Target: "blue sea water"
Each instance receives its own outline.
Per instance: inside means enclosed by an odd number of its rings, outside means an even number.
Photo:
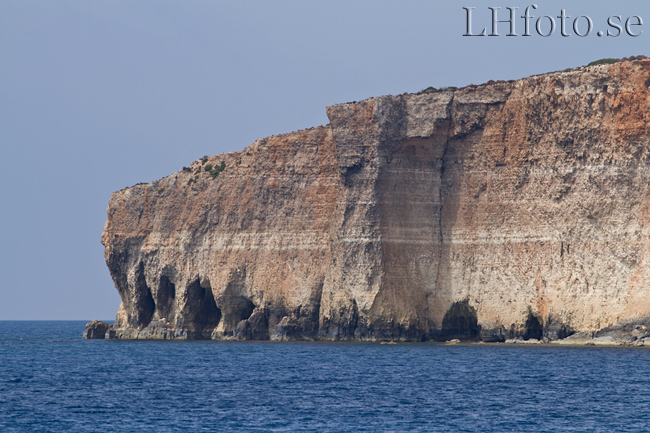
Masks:
[[[178,342],[81,340],[84,322],[0,322],[0,432],[645,432],[650,431],[650,350],[641,348],[616,348],[483,345],[451,346],[424,344],[397,345],[312,343],[225,342]]]

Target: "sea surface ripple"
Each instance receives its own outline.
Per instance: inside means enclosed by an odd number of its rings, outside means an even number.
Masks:
[[[650,349],[624,348],[471,345],[451,346],[427,344],[386,345],[350,343],[180,342],[81,340],[84,322],[0,322],[0,432],[460,432],[650,432]]]

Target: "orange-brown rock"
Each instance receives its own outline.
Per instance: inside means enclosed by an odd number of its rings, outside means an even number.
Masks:
[[[241,152],[212,156],[163,179],[118,191],[111,196],[102,241],[108,266],[122,301],[111,335],[120,338],[307,339],[451,339],[562,338],[574,332],[594,332],[619,323],[645,323],[650,311],[650,60],[635,60],[450,91],[381,97],[328,107],[329,125],[259,140]]]

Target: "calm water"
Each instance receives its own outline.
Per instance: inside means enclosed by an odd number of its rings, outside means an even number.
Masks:
[[[650,349],[588,348],[350,344],[86,341],[80,339],[85,322],[0,322],[0,432],[435,432],[650,432]]]

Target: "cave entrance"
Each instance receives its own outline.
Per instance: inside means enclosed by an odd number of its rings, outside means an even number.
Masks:
[[[235,329],[238,323],[243,320],[247,320],[252,314],[255,308],[254,303],[249,299],[243,296],[237,295],[233,295],[231,296],[226,296],[220,297],[219,302],[223,316],[224,333],[232,333]]]
[[[147,326],[151,321],[156,306],[150,289],[147,285],[144,270],[144,265],[141,261],[138,270],[137,268],[133,293],[134,311],[135,314],[131,314],[128,320],[130,325],[141,329]]]
[[[161,276],[156,298],[156,306],[159,318],[169,320],[173,317],[174,313],[176,290],[174,285],[166,275]]]
[[[198,279],[190,283],[187,289],[187,300],[184,309],[184,315],[187,321],[187,324],[190,330],[198,332],[211,331],[217,326],[221,318],[221,311],[216,305],[209,282],[202,286]]]
[[[442,325],[442,338],[445,340],[455,339],[464,340],[474,340],[478,339],[480,332],[480,328],[478,324],[477,314],[475,308],[469,305],[468,300],[464,300],[453,303],[443,318]]]
[[[524,340],[528,340],[533,339],[541,340],[543,336],[543,326],[540,322],[538,318],[529,311],[525,326]]]

